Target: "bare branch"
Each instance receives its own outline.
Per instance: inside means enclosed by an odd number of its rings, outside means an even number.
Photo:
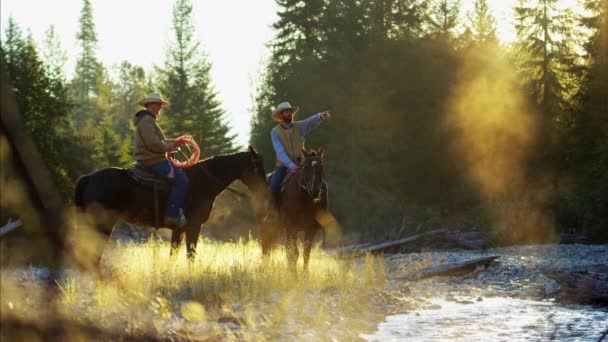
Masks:
[[[10,218],[8,222],[8,223],[0,228],[0,240],[5,235],[9,233],[17,228],[22,226],[23,224],[21,220],[21,219],[14,221],[11,222]]]

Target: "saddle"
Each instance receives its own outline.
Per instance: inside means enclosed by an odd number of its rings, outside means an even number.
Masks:
[[[171,185],[169,181],[165,178],[159,177],[151,170],[146,168],[142,165],[138,163],[134,163],[134,168],[127,168],[126,171],[130,178],[134,183],[143,187],[163,192],[164,191],[168,191],[171,189]]]
[[[289,179],[295,174],[290,172],[289,171],[283,180],[281,184],[281,192],[283,191]],[[266,174],[266,179],[267,185],[269,185],[270,187],[272,177],[276,171],[273,171]]]

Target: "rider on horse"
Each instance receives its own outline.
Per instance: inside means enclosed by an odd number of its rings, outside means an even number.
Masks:
[[[318,113],[304,120],[298,121],[293,121],[293,118],[300,107],[292,107],[287,101],[278,105],[276,109],[272,112],[272,119],[280,123],[271,130],[271,136],[274,149],[276,153],[277,161],[277,166],[276,171],[272,177],[270,186],[271,196],[271,212],[277,213],[279,206],[281,187],[283,181],[288,173],[296,173],[300,168],[300,164],[303,160],[302,149],[304,146],[304,136],[323,121],[329,119],[332,115],[327,111]],[[327,194],[327,185],[325,181],[322,182],[322,192],[321,205],[323,209],[327,210],[328,199]]]
[[[133,157],[141,165],[152,170],[156,175],[168,179],[173,186],[167,201],[163,225],[169,227],[185,225],[186,219],[182,208],[188,188],[189,182],[188,176],[179,168],[173,167],[167,158],[166,153],[175,146],[175,140],[170,139],[166,139],[161,129],[157,123],[157,119],[162,108],[170,104],[162,100],[160,93],[149,93],[147,97],[139,101],[138,104],[147,108],[135,113],[134,124],[136,128],[134,139]]]

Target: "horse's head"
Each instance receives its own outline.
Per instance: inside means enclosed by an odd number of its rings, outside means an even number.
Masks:
[[[250,155],[250,161],[248,165],[243,169],[239,178],[250,190],[254,191],[263,190],[265,191],[266,187],[266,183],[264,165],[263,159],[261,155],[250,145],[248,151]]]
[[[323,174],[323,168],[322,159],[325,151],[320,147],[317,151],[313,150],[309,152],[302,148],[302,151],[304,156],[304,160],[302,164],[302,174],[299,183],[300,187],[313,199],[318,200],[320,196]]]

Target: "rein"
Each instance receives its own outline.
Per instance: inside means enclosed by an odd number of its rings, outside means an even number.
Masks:
[[[313,157],[312,160],[311,164],[313,169],[312,172],[312,179],[311,186],[309,187],[305,184],[302,183],[302,177],[296,181],[300,189],[304,190],[313,200],[318,199],[320,192],[317,198],[313,197],[313,191],[316,181],[316,177],[315,168],[318,160],[319,163],[321,158],[317,157]],[[298,170],[297,174],[303,172],[303,168],[299,170]]]

